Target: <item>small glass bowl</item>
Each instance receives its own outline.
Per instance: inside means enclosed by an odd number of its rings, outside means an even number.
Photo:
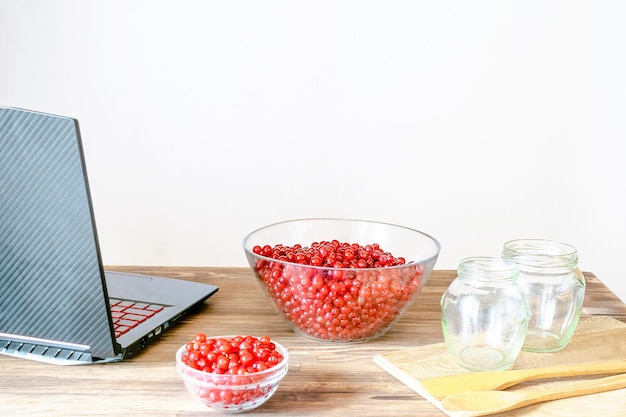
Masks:
[[[176,357],[176,364],[178,373],[182,378],[187,389],[202,402],[213,410],[222,413],[242,413],[257,408],[266,402],[278,389],[280,382],[287,373],[289,357],[287,349],[280,344],[272,340],[278,352],[282,354],[283,360],[271,368],[262,371],[240,375],[214,374],[192,368],[183,363],[181,359],[186,350],[185,344],[177,350]],[[231,336],[213,336],[210,338],[226,338]]]

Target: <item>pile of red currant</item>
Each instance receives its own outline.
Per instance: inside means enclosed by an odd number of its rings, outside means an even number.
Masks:
[[[276,365],[283,360],[283,355],[277,350],[275,345],[268,336],[257,337],[251,336],[240,336],[213,338],[207,338],[204,333],[197,333],[192,341],[186,343],[186,351],[181,358],[182,362],[189,367],[209,373],[218,374],[243,375],[263,371]]]
[[[206,404],[219,410],[234,410],[243,411],[254,408],[266,401],[278,387],[278,380],[287,370],[285,358],[268,336],[257,337],[253,336],[234,336],[209,338],[203,333],[197,333],[193,340],[187,343],[180,359],[182,363],[194,370],[180,369],[190,390]]]
[[[422,264],[406,263],[404,258],[395,256],[381,248],[378,244],[363,245],[333,241],[315,242],[309,246],[297,245],[254,246],[253,253],[273,260],[258,258],[255,267],[255,271],[277,308],[292,325],[303,334],[317,338],[335,341],[363,341],[383,334],[399,317],[405,306],[421,288],[424,268]]]
[[[383,251],[377,243],[363,246],[355,243],[341,243],[337,240],[316,242],[307,247],[297,244],[293,246],[277,245],[273,247],[269,245],[262,246],[256,246],[252,249],[255,254],[283,261],[313,266],[323,266],[337,268],[375,268],[402,265],[406,263],[405,259],[401,257],[394,257],[391,253]]]

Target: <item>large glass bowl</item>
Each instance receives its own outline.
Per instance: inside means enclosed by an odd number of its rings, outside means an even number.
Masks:
[[[287,221],[270,225],[251,232],[244,238],[243,245],[248,262],[275,308],[297,333],[311,338],[335,342],[362,342],[384,335],[400,317],[405,310],[416,298],[428,280],[440,252],[440,244],[435,238],[416,230],[391,224],[362,220],[314,218]],[[309,246],[316,242],[329,242],[333,240],[363,246],[378,244],[382,250],[396,257],[403,257],[406,261],[404,265],[360,268],[340,268],[327,265],[313,266],[288,260],[281,260],[255,253],[255,246],[296,245]]]

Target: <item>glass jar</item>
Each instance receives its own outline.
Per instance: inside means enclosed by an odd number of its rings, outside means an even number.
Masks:
[[[577,266],[578,262],[577,250],[570,245],[545,239],[517,239],[504,243],[501,257],[514,261],[519,264],[520,276],[519,281],[525,291],[531,312],[528,333],[522,350],[534,352],[553,352],[563,349],[569,342],[577,326],[582,308],[586,286],[583,274]]]
[[[457,277],[450,285],[441,299],[442,315],[442,329],[447,349],[454,361],[464,368],[472,371],[501,370],[509,368],[520,353],[525,337],[530,314],[523,289],[518,282],[518,267],[515,262],[500,258],[472,257],[461,260],[459,264]]]

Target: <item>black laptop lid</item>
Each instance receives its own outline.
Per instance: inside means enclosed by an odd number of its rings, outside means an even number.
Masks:
[[[93,358],[108,358],[116,356],[118,350],[111,331],[104,280],[77,121],[70,118],[11,108],[0,108],[0,333],[11,334],[89,346]]]

